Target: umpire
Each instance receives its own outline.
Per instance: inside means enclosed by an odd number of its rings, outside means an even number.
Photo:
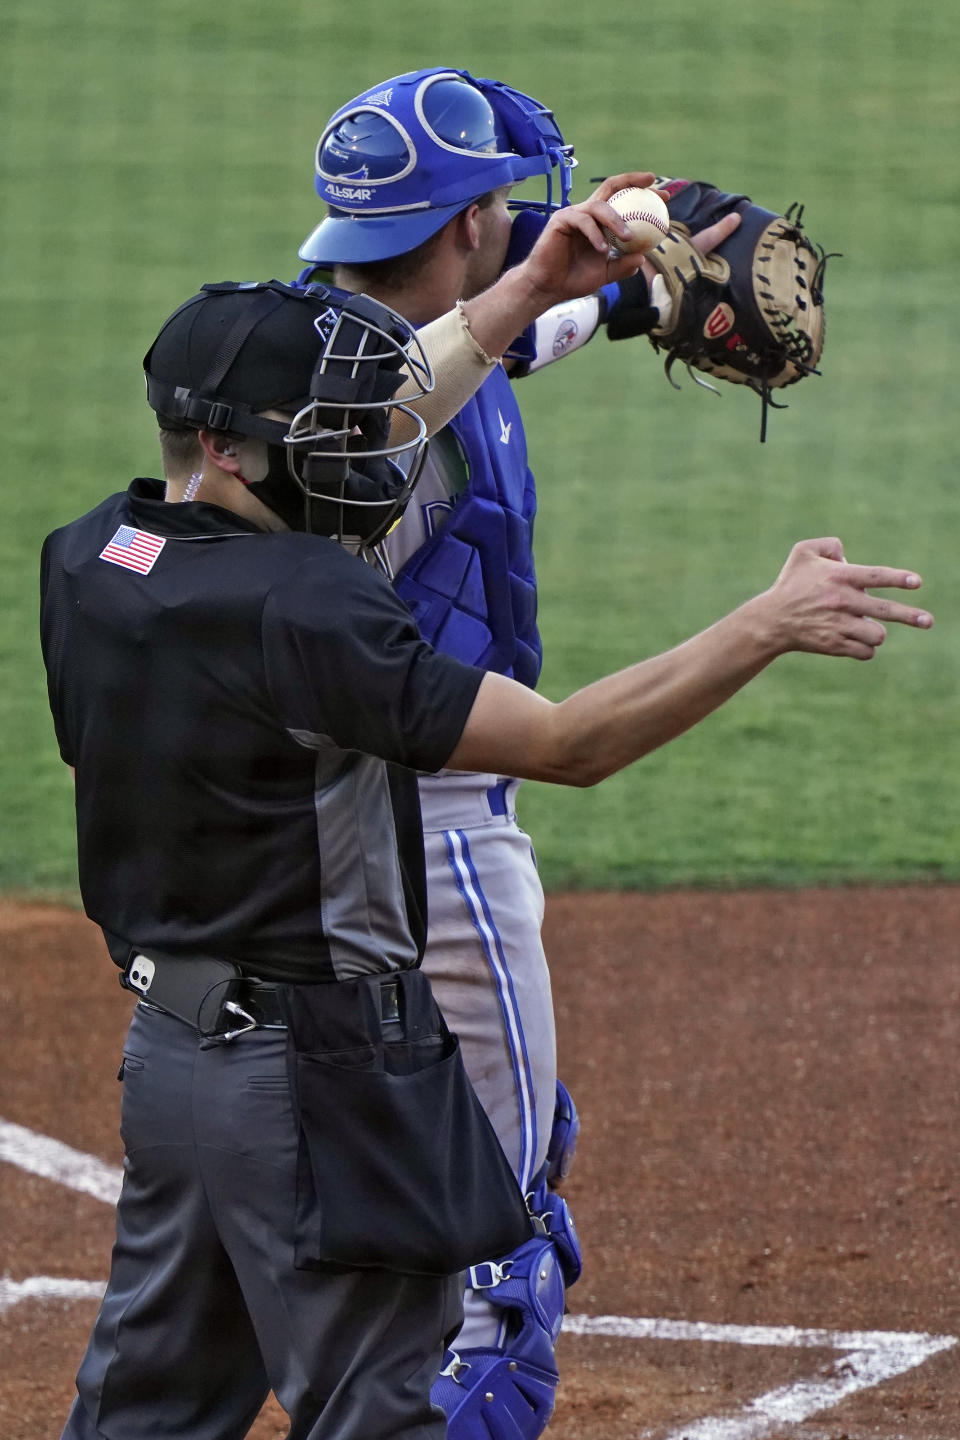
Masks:
[[[146,360],[170,486],[145,478],[49,538],[43,553],[42,637],[61,756],[75,768],[80,877],[86,912],[104,928],[113,959],[145,996],[133,1016],[122,1065],[125,1166],[110,1284],[78,1377],[78,1393],[65,1436],[223,1438],[246,1434],[271,1385],[291,1419],[291,1437],[441,1437],[446,1426],[428,1398],[446,1343],[460,1322],[459,1281],[341,1265],[299,1269],[298,1140],[287,1073],[287,1021],[278,982],[339,981],[357,1005],[356,1030],[368,1019],[356,977],[402,974],[417,966],[424,942],[423,864],[415,770],[437,770],[455,747],[482,675],[433,655],[386,581],[339,545],[303,530],[305,524],[369,540],[397,510],[400,474],[387,459],[364,459],[352,434],[350,467],[308,458],[317,417],[309,384],[334,313],[329,295],[268,287],[211,287],[171,317]],[[382,335],[359,318],[333,338],[341,351],[378,345],[359,402],[389,393],[399,379],[390,312],[374,307]],[[378,986],[376,1028],[402,1032],[404,992]],[[303,409],[299,447],[284,445],[290,415]],[[324,385],[344,399],[346,381],[331,368]],[[199,490],[199,498],[175,504],[164,497]]]
[[[687,730],[788,649],[869,659],[885,636],[876,616],[926,628],[927,613],[869,595],[866,586],[919,586],[908,571],[846,564],[836,539],[798,544],[772,587],[685,644],[553,705],[518,684],[432,651],[384,577],[362,560],[402,511],[412,482],[391,457],[389,410],[417,343],[399,318],[366,298],[269,284],[208,286],[170,317],[145,360],[149,399],[158,416],[167,483],[143,478],[48,538],[43,551],[41,625],[51,704],[62,758],[75,770],[81,894],[129,988],[139,992],[122,1064],[125,1164],[109,1286],[78,1376],[78,1395],[63,1434],[71,1440],[225,1440],[246,1434],[271,1386],[290,1417],[291,1440],[442,1440],[446,1420],[429,1402],[441,1356],[460,1323],[461,1279],[445,1272],[519,1246],[531,1222],[419,969],[425,934],[424,861],[415,772],[452,767],[588,785]]]

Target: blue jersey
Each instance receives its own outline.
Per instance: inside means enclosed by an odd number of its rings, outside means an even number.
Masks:
[[[521,417],[507,375],[499,365],[449,425],[459,444],[467,472],[467,485],[448,511],[443,528],[432,527],[427,539],[398,569],[394,588],[410,608],[424,637],[440,650],[470,664],[511,677],[533,688],[541,667],[541,646],[537,623],[537,598],[532,546],[536,501],[533,477],[529,468]]]

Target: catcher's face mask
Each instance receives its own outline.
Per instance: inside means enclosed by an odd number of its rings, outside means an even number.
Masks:
[[[335,114],[319,139],[316,155],[316,189],[331,211],[300,248],[301,259],[314,264],[363,264],[393,258],[417,247],[455,215],[486,193],[539,176],[546,177],[545,199],[512,201],[512,208],[534,210],[545,216],[569,202],[573,149],[565,143],[551,111],[523,93],[495,81],[474,78],[468,72],[433,68],[395,77],[350,102]]]
[[[144,361],[148,398],[163,428],[223,431],[262,439],[267,442],[268,473],[247,487],[293,529],[326,535],[362,549],[374,548],[401,516],[421,470],[426,451],[426,426],[409,405],[433,389],[433,373],[415,331],[397,313],[365,296],[351,296],[319,285],[301,289],[274,281],[253,285],[208,285],[170,317]],[[391,439],[391,427],[399,412],[404,415],[403,440]],[[293,414],[288,425],[263,414],[266,410]],[[404,386],[403,401],[394,396]]]

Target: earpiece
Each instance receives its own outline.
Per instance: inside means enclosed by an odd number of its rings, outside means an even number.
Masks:
[[[226,456],[235,457],[237,452],[233,446],[224,446],[222,452]]]

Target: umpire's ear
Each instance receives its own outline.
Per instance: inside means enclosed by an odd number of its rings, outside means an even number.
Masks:
[[[262,442],[252,441],[242,436],[234,436],[222,431],[213,431],[201,429],[198,433],[198,438],[207,458],[216,468],[242,479],[244,469],[260,468],[256,466],[251,467],[248,462],[254,458],[250,452],[255,444],[262,450]]]

